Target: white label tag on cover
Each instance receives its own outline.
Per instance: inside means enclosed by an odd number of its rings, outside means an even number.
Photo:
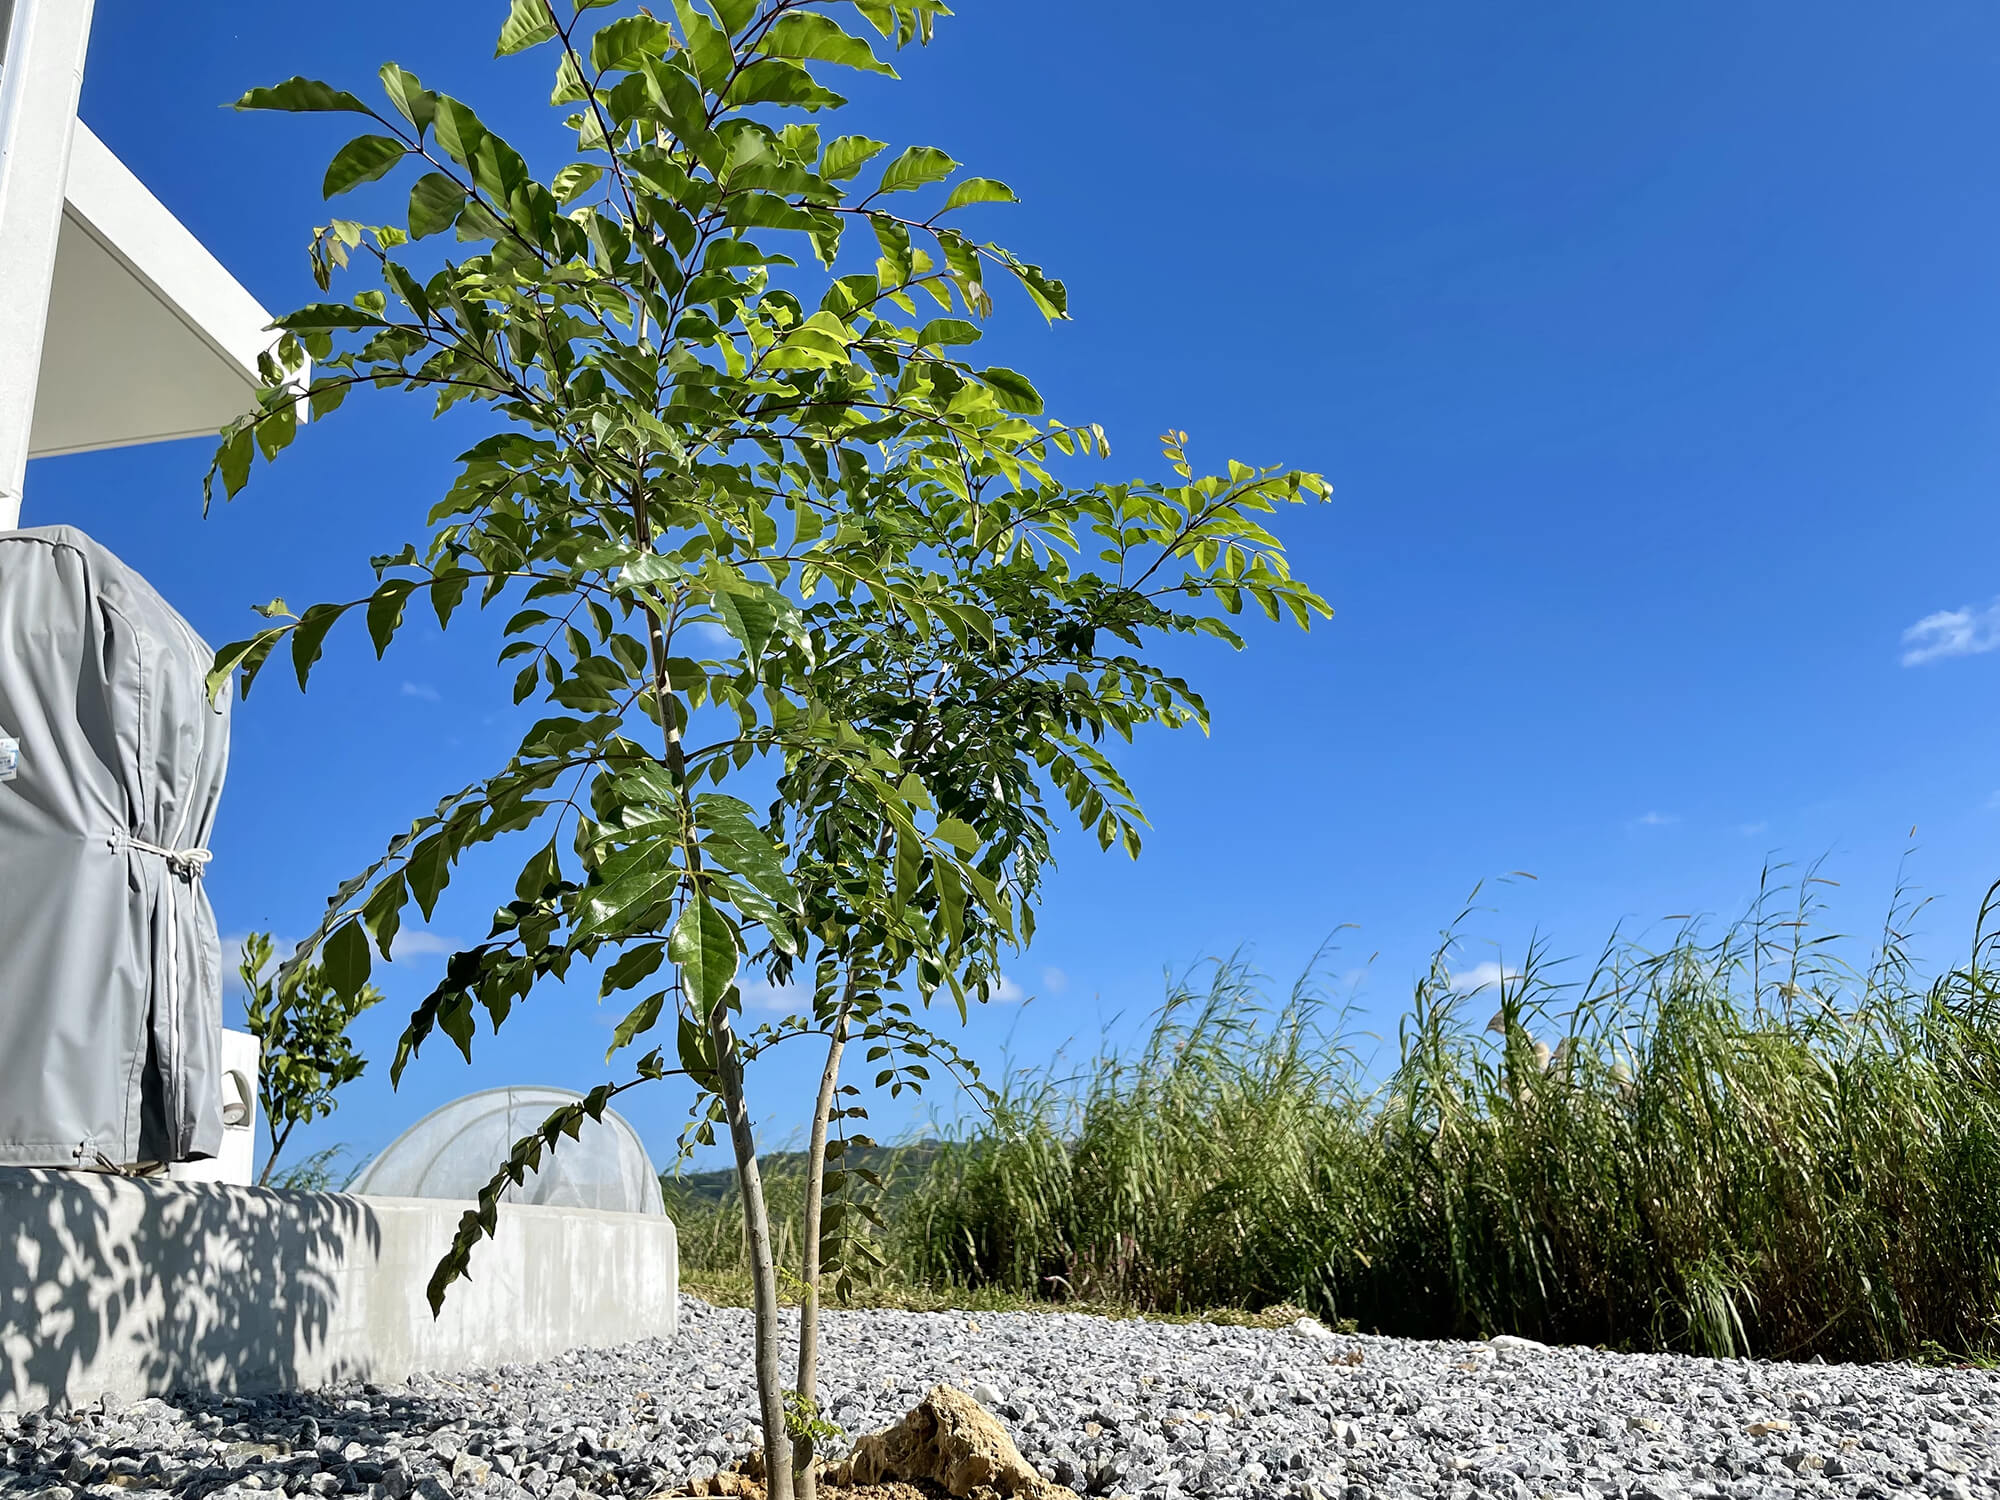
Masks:
[[[0,736],[0,783],[14,779],[17,773],[19,762],[19,740]]]

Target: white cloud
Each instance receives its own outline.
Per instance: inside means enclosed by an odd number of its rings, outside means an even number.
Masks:
[[[440,702],[440,695],[437,689],[429,684],[406,681],[401,682],[400,693],[404,697],[431,703]]]
[[[1936,612],[1920,620],[1903,632],[1904,651],[1901,657],[1902,664],[1908,667],[1943,658],[1985,653],[2000,649],[2000,597],[1982,609],[1969,606],[1954,610]]]
[[[1029,998],[1028,994],[1019,983],[1009,976],[1002,976],[991,997],[997,1003],[1019,1003]]]
[[[1769,826],[1767,821],[1760,820],[1739,825],[1738,831],[1742,836],[1752,837],[1766,832]]]
[[[1043,969],[1041,976],[1043,988],[1053,994],[1060,994],[1067,989],[1069,982],[1066,972],[1060,968],[1051,966]]]
[[[406,929],[398,932],[391,946],[392,960],[400,963],[423,957],[448,956],[458,951],[460,945],[455,939],[421,929]]]
[[[243,946],[249,934],[238,932],[219,936],[223,975],[223,994],[235,998],[246,998],[247,993],[239,973]],[[273,966],[289,952],[292,944],[274,941]]]
[[[1650,810],[1634,820],[1635,826],[1650,827],[1661,827],[1674,825],[1680,822],[1679,815],[1662,813],[1654,810]]]
[[[399,932],[392,945],[393,962],[402,963],[420,959],[447,956],[456,952],[461,945],[457,939],[423,929],[406,929]],[[224,995],[240,999],[245,998],[246,992],[238,971],[243,945],[249,934],[244,932],[221,934],[220,943],[222,958]],[[273,958],[266,971],[270,973],[291,956],[298,940],[281,936],[273,938]]]
[[[811,992],[805,987],[796,983],[775,986],[767,979],[760,979],[753,982],[738,985],[746,1010],[760,1010],[781,1014],[810,1013],[812,1001]]]
[[[1489,959],[1468,969],[1451,971],[1452,989],[1462,994],[1470,994],[1520,977],[1520,971]]]

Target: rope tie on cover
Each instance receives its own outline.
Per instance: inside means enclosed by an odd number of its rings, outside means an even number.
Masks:
[[[204,848],[194,848],[183,850],[171,850],[127,835],[123,841],[127,847],[163,858],[171,874],[190,882],[201,879],[207,866],[213,858],[212,852]]]

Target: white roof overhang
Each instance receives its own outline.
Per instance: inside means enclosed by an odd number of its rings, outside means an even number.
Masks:
[[[29,441],[31,458],[215,433],[256,406],[258,355],[273,345],[269,314],[80,120],[75,126]]]

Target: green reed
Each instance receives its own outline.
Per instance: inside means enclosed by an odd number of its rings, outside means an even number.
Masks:
[[[1136,1053],[1103,1052],[1072,1074],[1058,1065],[1008,1078],[993,1111],[930,1152],[888,1206],[891,1267],[908,1282],[1175,1310],[1294,1302],[1381,1332],[1430,1337],[1514,1333],[1550,1341],[1787,1358],[1882,1358],[2000,1348],[2000,886],[1987,896],[1966,962],[1926,983],[1906,958],[1914,905],[1898,899],[1872,961],[1852,968],[1823,930],[1811,874],[1791,893],[1767,881],[1748,915],[1712,940],[1691,925],[1658,950],[1614,938],[1581,983],[1563,985],[1540,942],[1499,985],[1466,994],[1452,980],[1456,925],[1415,990],[1389,1068],[1372,1067],[1309,980],[1274,1000],[1241,960],[1216,961],[1174,986]]]

